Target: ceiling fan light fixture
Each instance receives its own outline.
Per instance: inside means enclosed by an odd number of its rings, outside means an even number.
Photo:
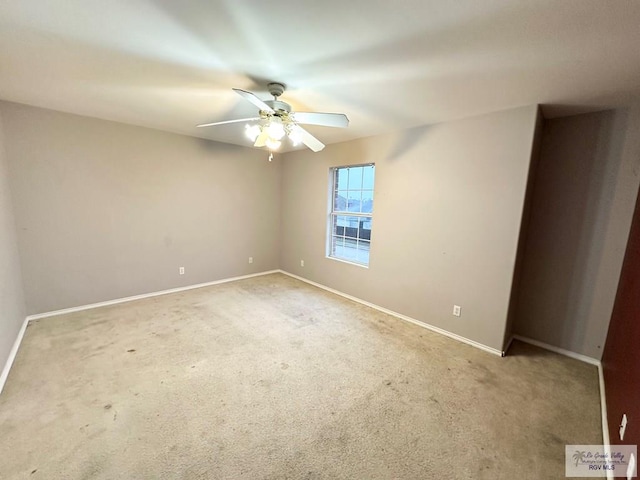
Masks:
[[[245,135],[254,143],[261,132],[261,130],[260,126],[255,124],[253,125],[246,124],[245,127]]]
[[[270,150],[276,150],[281,146],[281,142],[278,140],[276,140],[271,137],[270,137],[266,139],[265,144],[268,148]]]
[[[279,118],[275,117],[270,120],[270,122],[266,127],[270,138],[277,141],[281,140],[286,134],[284,126]]]
[[[289,141],[294,147],[303,144],[315,153],[320,151],[326,146],[300,125],[315,125],[331,127],[344,128],[348,127],[349,121],[346,115],[339,113],[305,112],[293,112],[289,104],[278,99],[285,91],[284,83],[271,83],[267,86],[274,99],[263,101],[251,92],[235,88],[232,90],[258,108],[258,117],[245,118],[200,124],[196,127],[205,127],[244,122],[258,122],[256,123],[245,123],[245,135],[252,141],[255,148],[266,147],[271,150],[275,150],[279,148],[284,137],[289,137]]]

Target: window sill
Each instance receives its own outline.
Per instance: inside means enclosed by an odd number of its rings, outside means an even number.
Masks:
[[[347,264],[366,269],[369,269],[369,265],[362,264],[339,258],[327,255],[326,258],[338,262]]]

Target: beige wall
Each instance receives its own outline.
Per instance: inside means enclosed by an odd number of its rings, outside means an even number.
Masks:
[[[268,162],[264,152],[137,127],[8,103],[0,103],[4,123],[6,150],[14,199],[14,207],[28,315],[278,268],[280,167],[278,161]],[[178,266],[185,266],[186,275],[178,276]],[[248,256],[254,256],[254,264],[248,264]]]
[[[8,103],[0,103],[4,136],[0,182],[0,257],[2,268],[0,360],[7,355],[24,315],[20,277],[22,272],[28,315],[281,267],[286,270],[500,350],[506,326],[536,115],[534,106],[329,146],[318,155],[305,151],[292,152],[269,164],[262,152],[152,130]],[[640,107],[547,121],[525,250],[515,333],[598,358],[606,335],[640,173]],[[377,171],[371,264],[368,270],[325,258],[328,174],[330,166],[375,162]],[[453,303],[463,305],[460,319],[450,315]],[[187,268],[184,276],[177,275],[179,265]]]
[[[281,266],[285,270],[497,349],[502,350],[537,112],[535,105],[458,121],[333,145],[318,154],[302,151],[288,153],[283,161]],[[325,258],[328,178],[330,166],[376,162],[376,178],[370,268],[364,268]],[[454,303],[462,306],[462,316],[458,318],[451,315]],[[302,258],[306,267],[299,266]]]
[[[8,173],[4,143],[2,116],[0,114],[0,372],[4,366],[25,317],[25,311],[19,259],[15,233],[15,227],[12,209],[12,201],[9,188]]]
[[[545,121],[540,160],[535,184],[532,215],[523,264],[522,284],[516,314],[515,333],[600,360],[611,315],[637,191],[640,172],[640,108],[633,106],[629,109],[588,114]]]

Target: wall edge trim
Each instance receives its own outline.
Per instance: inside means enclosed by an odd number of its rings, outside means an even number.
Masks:
[[[3,389],[8,378],[9,374],[14,362],[26,331],[29,321],[26,316],[22,323],[22,325],[17,335],[8,357],[6,361],[1,374],[0,375],[0,394],[2,394]]]
[[[496,349],[475,341],[440,328],[388,309],[324,285],[280,269],[279,272],[332,293],[369,307],[402,320],[409,322],[429,330],[482,350],[497,356],[503,356],[503,351]]]
[[[507,355],[508,351],[510,348],[514,340],[515,339],[513,335],[511,335],[502,352],[502,355],[503,357]]]
[[[148,298],[180,292],[210,286],[261,276],[281,272],[277,269],[257,273],[233,277],[207,282],[169,289],[121,298],[100,302],[74,307],[36,314],[27,316],[28,321],[36,320],[97,308]]]

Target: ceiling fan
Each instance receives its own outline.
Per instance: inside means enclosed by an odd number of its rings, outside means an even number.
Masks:
[[[301,143],[315,152],[322,150],[325,145],[299,125],[315,125],[342,128],[346,128],[350,122],[345,114],[333,113],[307,112],[293,112],[289,104],[277,99],[285,92],[285,85],[281,83],[268,83],[268,90],[275,99],[263,101],[254,94],[244,90],[233,88],[234,91],[259,109],[258,116],[249,118],[245,118],[197,125],[197,127],[206,127],[233,123],[248,122],[245,126],[245,133],[254,143],[254,147],[266,147],[271,151],[279,149],[284,137],[288,137],[295,147]]]

